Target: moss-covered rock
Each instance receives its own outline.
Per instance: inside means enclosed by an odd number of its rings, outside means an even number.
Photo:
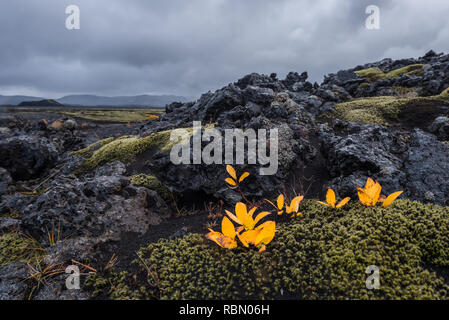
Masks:
[[[385,75],[385,73],[380,69],[376,67],[377,68],[369,68],[357,71],[355,71],[356,74],[365,79],[371,82],[373,82],[379,80],[384,79]]]
[[[362,69],[364,70],[355,71],[356,74],[365,79],[371,82],[384,79],[394,78],[398,77],[402,75],[413,75],[422,76],[424,75],[423,66],[422,64],[413,64],[405,67],[393,70],[387,73],[376,67],[372,68]]]
[[[152,134],[146,137],[128,136],[120,137],[109,141],[103,140],[100,145],[92,145],[85,149],[78,151],[78,154],[86,158],[84,166],[88,169],[93,169],[106,163],[114,161],[128,162],[138,155],[151,148],[156,148],[164,151],[168,151],[181,140],[177,141],[171,141],[170,137],[173,130],[169,130]],[[188,128],[186,129],[174,129],[177,130],[184,130],[190,134],[194,133],[192,128]]]
[[[370,83],[366,82],[361,83],[358,87],[358,88],[363,90],[364,89],[368,89],[370,87]]]
[[[420,95],[421,94],[419,94],[422,89],[421,87],[409,87],[393,86],[391,89],[398,95],[404,97],[416,97]]]
[[[394,96],[367,97],[337,104],[334,107],[336,111],[336,116],[340,119],[347,121],[387,125],[390,120],[397,120],[399,113],[409,106],[416,107],[420,107],[424,110],[430,106],[435,105],[439,106],[443,104],[449,104],[449,95],[442,94],[437,96],[425,97],[399,98]]]
[[[168,201],[172,200],[171,197],[171,193],[169,189],[156,177],[152,175],[140,174],[132,176],[130,178],[131,183],[137,186],[142,186],[155,191],[165,200]]]
[[[442,207],[404,200],[399,200],[389,207],[366,208],[355,202],[340,210],[333,210],[319,205],[312,201],[307,201],[302,208],[303,215],[300,219],[278,225],[279,232],[263,254],[240,247],[234,250],[225,250],[206,240],[203,234],[192,234],[181,239],[160,241],[141,249],[138,253],[146,265],[157,272],[162,299],[234,299],[249,298],[356,299],[448,299],[449,287],[443,278],[434,272],[433,268],[444,269],[449,267],[449,207]],[[380,267],[380,288],[376,290],[366,290],[366,268],[371,265]]]
[[[45,254],[45,250],[40,247],[39,243],[31,239],[27,238],[20,234],[16,232],[10,232],[12,233],[7,233],[0,236],[0,266],[3,266],[15,263],[24,262],[35,262],[35,259]]]
[[[411,75],[422,76],[424,75],[423,64],[411,64],[413,65],[409,65],[402,68],[396,69],[391,71],[386,74],[386,78],[395,78],[404,75]]]
[[[75,151],[70,153],[70,155],[77,156],[85,158],[88,158],[92,156],[94,152],[103,146],[115,140],[117,138],[111,137],[109,138],[103,139],[96,142],[90,145],[86,148]]]

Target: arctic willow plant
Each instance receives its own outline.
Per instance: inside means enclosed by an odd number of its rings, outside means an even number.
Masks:
[[[254,218],[253,216],[257,209],[254,205],[249,211],[245,203],[239,202],[235,205],[235,214],[225,209],[225,211],[229,217],[224,217],[222,221],[222,232],[217,232],[209,228],[209,232],[206,236],[206,238],[213,241],[223,248],[229,249],[233,249],[237,247],[236,235],[244,247],[255,246],[261,253],[266,249],[266,245],[273,240],[276,230],[276,225],[274,221],[268,221],[257,226],[260,221],[271,213],[266,211],[260,213]],[[238,189],[244,199],[248,202],[239,187],[240,183],[249,176],[249,172],[244,172],[238,179],[235,169],[231,166],[227,164],[226,169],[230,177],[224,180],[232,187]],[[237,230],[231,220],[238,224]]]
[[[350,200],[350,197],[347,197],[342,200],[337,204],[336,203],[336,199],[335,192],[332,190],[334,189],[329,188],[326,195],[326,202],[324,202],[318,201],[319,204],[333,208],[340,208],[347,204]]]
[[[382,187],[376,180],[376,182],[372,179],[368,177],[366,184],[364,188],[357,187],[358,195],[360,202],[364,205],[369,207],[371,206],[375,206],[378,202],[382,202],[382,207],[387,207],[399,196],[404,192],[402,191],[398,191],[391,194],[387,197],[381,195],[381,191]]]
[[[217,243],[220,247],[228,249],[232,249],[237,247],[237,243],[235,239],[236,235],[236,231],[234,226],[230,220],[225,216],[222,221],[222,232],[216,232],[209,228],[209,232],[206,236],[206,238],[213,241]]]
[[[230,219],[239,225],[236,229],[228,217],[224,217],[222,223],[222,233],[211,230],[206,236],[206,238],[215,242],[223,248],[232,249],[238,246],[234,236],[237,236],[242,244],[246,247],[252,245],[258,248],[260,253],[266,249],[266,245],[271,242],[275,234],[275,221],[268,221],[257,226],[256,225],[265,217],[272,213],[268,212],[260,212],[254,219],[253,216],[258,207],[247,210],[247,206],[243,202],[238,202],[235,207],[235,214],[227,210],[225,210]]]
[[[299,211],[299,206],[301,202],[304,198],[304,196],[297,196],[292,199],[289,206],[287,202],[285,202],[285,198],[283,194],[280,194],[277,199],[277,203],[278,215],[282,215],[284,212],[284,206],[285,208],[285,213],[291,215],[292,218],[296,216],[300,216],[301,214]]]
[[[237,175],[235,170],[231,165],[227,165],[226,168],[226,169],[228,173],[231,177],[230,178],[226,178],[225,180],[230,186],[234,187],[238,187],[240,183],[250,175],[249,172],[244,172],[237,180]]]

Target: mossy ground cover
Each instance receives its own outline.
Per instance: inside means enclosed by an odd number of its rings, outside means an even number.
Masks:
[[[335,105],[336,115],[339,119],[347,121],[378,124],[382,125],[386,125],[393,121],[397,121],[400,113],[405,109],[409,107],[420,107],[424,113],[425,112],[425,108],[432,109],[432,106],[449,105],[449,96],[446,92],[439,95],[427,97],[400,98],[392,96],[367,97],[341,103]]]
[[[37,257],[38,258],[45,254],[45,250],[41,247],[39,243],[17,232],[9,232],[11,233],[0,234],[0,266],[3,266],[15,263],[24,262],[35,262]]]
[[[413,64],[405,67],[396,69],[386,73],[377,67],[364,69],[363,70],[355,71],[356,74],[368,81],[373,82],[379,80],[391,78],[395,78],[404,75],[413,75],[422,76],[424,75],[423,66],[422,64]]]
[[[206,240],[203,234],[191,234],[181,239],[171,240],[164,239],[144,247],[137,253],[141,257],[133,263],[151,271],[146,281],[135,284],[131,283],[137,279],[136,275],[121,274],[121,280],[111,285],[97,285],[97,289],[115,299],[142,299],[155,294],[154,286],[147,285],[157,283],[160,299],[269,299],[284,298],[307,299],[449,299],[448,281],[432,270],[447,270],[449,263],[449,208],[403,200],[399,200],[387,208],[378,207],[366,208],[354,202],[339,210],[332,210],[309,200],[303,204],[301,217],[291,221],[278,224],[276,237],[263,253],[241,247],[233,250],[225,250]],[[366,268],[371,265],[380,267],[380,288],[376,290],[366,290]],[[101,275],[96,275],[91,284],[102,283]],[[120,292],[115,289],[121,284]]]

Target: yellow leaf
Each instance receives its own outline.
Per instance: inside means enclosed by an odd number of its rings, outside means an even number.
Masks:
[[[256,226],[255,230],[261,230],[267,226],[268,224],[274,222],[272,221],[267,221],[261,224],[257,227]]]
[[[292,212],[298,212],[299,208],[299,205],[302,200],[303,200],[304,196],[296,196],[291,202],[290,206],[287,206],[286,211],[288,214]]]
[[[240,176],[239,181],[239,183],[243,181],[245,179],[250,175],[249,172],[245,172]]]
[[[226,178],[225,181],[229,184],[233,186],[235,186],[238,184],[231,178]]]
[[[324,202],[318,201],[316,202],[318,203],[325,206],[331,206],[329,204]]]
[[[249,244],[246,237],[245,233],[241,234],[237,234],[238,237],[240,241],[243,245],[244,247],[248,248],[249,246]]]
[[[236,234],[235,228],[231,221],[226,217],[224,217],[222,221],[222,234],[232,239],[234,239]]]
[[[257,208],[258,207],[255,207],[251,209],[248,213],[248,215],[252,217]]]
[[[230,218],[235,222],[241,225],[243,224],[234,214],[227,210],[225,210],[225,211]]]
[[[347,204],[350,200],[350,197],[347,197],[345,198],[341,201],[339,203],[336,207],[336,208],[340,208]]]
[[[210,230],[212,231],[206,235],[206,238],[213,241],[218,244],[218,245],[222,247],[222,245],[218,240],[219,237],[224,236],[221,233]]]
[[[387,207],[399,196],[403,193],[403,191],[400,191],[393,193],[388,196],[385,200],[382,205],[383,207]]]
[[[358,187],[357,189],[358,193],[358,196],[361,203],[366,206],[371,206],[371,200],[369,196],[368,196],[364,190],[364,189]]]
[[[237,177],[235,169],[230,165],[227,165],[226,168],[227,171],[231,177],[235,180],[237,180]]]
[[[381,193],[381,186],[377,181],[375,185],[373,188],[373,193],[371,201],[372,201],[372,205],[375,206],[377,203]]]
[[[284,196],[281,194],[280,194],[277,199],[277,206],[279,210],[283,210],[282,209],[284,205]]]
[[[266,223],[265,223],[263,228],[257,236],[255,243],[255,246],[259,247],[258,246],[263,244],[265,245],[271,242],[274,237],[276,231],[275,228],[275,223],[274,221],[270,221]]]
[[[272,213],[269,212],[264,212],[260,213],[255,219],[254,222],[255,225],[262,219],[268,215]]]
[[[254,228],[254,222],[251,216],[250,217],[247,211],[247,207],[244,203],[240,202],[238,202],[235,207],[236,215],[239,221],[241,221],[246,230],[249,230]]]
[[[374,180],[372,178],[368,178],[364,189],[367,190],[373,187],[375,184]]]
[[[223,237],[218,237],[217,240],[221,247],[228,249],[233,249],[237,247],[237,243],[235,240],[225,236],[221,236]]]
[[[250,230],[248,231],[247,231],[238,236],[240,240],[245,247],[247,247],[251,244],[252,245],[254,245],[257,237],[260,233],[262,231],[258,230]]]
[[[326,200],[329,205],[334,208],[335,208],[336,199],[335,194],[335,192],[330,188],[329,188],[326,195]]]

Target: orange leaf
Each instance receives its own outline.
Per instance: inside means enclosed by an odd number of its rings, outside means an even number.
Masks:
[[[266,223],[265,223],[263,228],[257,236],[255,243],[255,244],[258,248],[259,245],[265,245],[271,242],[274,237],[276,231],[275,227],[276,225],[274,221],[270,221]]]
[[[252,217],[257,208],[258,207],[256,207],[252,208],[250,211],[249,209],[248,215]]]
[[[249,172],[245,172],[240,176],[239,181],[239,183],[243,181],[245,179],[250,175]]]
[[[279,210],[283,210],[282,209],[284,205],[284,196],[281,194],[280,194],[277,199],[277,206]]]
[[[336,199],[335,194],[335,192],[330,188],[329,188],[326,195],[326,200],[329,205],[334,208],[335,208]]]
[[[232,239],[234,239],[236,234],[235,228],[231,221],[226,217],[224,217],[222,221],[222,234]]]
[[[327,206],[329,207],[330,205],[327,203],[319,201],[316,202],[322,205]]]
[[[233,186],[235,186],[238,184],[231,178],[226,178],[225,181],[229,184]]]
[[[361,203],[366,206],[371,206],[371,203],[370,198],[367,194],[364,189],[358,187],[357,189],[358,193],[358,196]]]
[[[241,225],[242,225],[242,223],[234,214],[227,210],[225,210],[225,211],[230,218],[235,222]]]
[[[385,200],[382,205],[383,207],[387,207],[399,196],[403,193],[403,191],[400,191],[393,193],[388,196]]]
[[[226,168],[227,171],[231,177],[235,180],[237,180],[237,177],[235,169],[230,165],[227,165]]]
[[[341,201],[340,202],[336,207],[336,208],[340,208],[347,204],[350,200],[350,197],[347,197],[345,198]]]
[[[264,212],[260,213],[256,218],[255,217],[254,224],[256,224],[262,219],[272,213],[269,212]]]

